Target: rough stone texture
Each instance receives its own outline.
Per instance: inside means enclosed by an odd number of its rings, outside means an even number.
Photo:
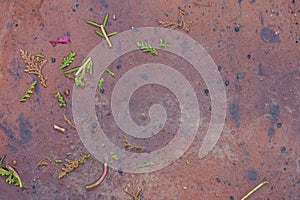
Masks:
[[[132,27],[158,26],[158,19],[176,18],[178,7],[184,9],[193,22],[190,33],[183,32],[198,41],[210,54],[219,68],[224,80],[230,83],[226,88],[228,106],[226,123],[222,135],[212,153],[202,160],[198,159],[197,154],[205,129],[200,127],[199,136],[185,154],[178,160],[168,167],[152,173],[135,175],[139,182],[146,181],[142,193],[143,199],[239,199],[251,189],[264,180],[271,182],[255,193],[251,199],[300,199],[300,127],[299,123],[300,83],[299,45],[300,41],[299,27],[300,5],[298,1],[285,0],[271,1],[240,0],[236,1],[195,1],[205,6],[199,7],[189,0],[160,1],[123,1],[117,0],[85,1],[81,0],[23,1],[7,1],[3,0],[0,5],[0,93],[0,152],[7,155],[6,162],[18,161],[16,167],[28,189],[21,190],[17,187],[5,184],[5,177],[0,177],[1,186],[0,199],[131,199],[123,191],[131,176],[112,169],[103,184],[92,191],[86,191],[84,186],[94,181],[102,173],[102,164],[93,157],[69,175],[60,180],[56,178],[62,165],[53,163],[43,167],[37,167],[37,162],[46,156],[63,159],[69,154],[69,158],[77,158],[81,152],[87,152],[74,129],[68,127],[63,118],[63,113],[72,119],[72,102],[71,95],[66,98],[68,108],[60,108],[54,96],[57,91],[63,92],[67,88],[72,89],[73,82],[64,77],[59,67],[62,58],[72,51],[78,54],[72,66],[78,66],[92,48],[102,41],[83,20],[88,19],[100,22],[106,13],[116,16],[116,20],[109,19],[109,30],[122,32]],[[18,54],[21,48],[32,53],[42,53],[47,56],[48,61],[44,69],[48,87],[44,88],[38,85],[30,99],[22,104],[18,100],[36,77],[24,73],[25,65]],[[111,91],[121,74],[127,70],[128,64],[140,61],[148,57],[139,52],[123,59],[123,63],[116,64],[113,70],[118,74],[115,79],[107,78],[104,89],[99,98],[103,104],[99,111],[103,113],[105,131],[114,130],[109,104]],[[161,88],[150,88],[145,87],[135,93],[133,103],[131,117],[139,124],[149,123],[147,117],[140,118],[141,114],[149,109],[148,92],[153,90],[153,95],[165,91]],[[185,70],[198,93],[204,128],[209,121],[209,96],[204,93],[206,85],[188,66]],[[72,44],[53,46],[48,41],[58,38],[66,33],[70,33]],[[151,101],[158,102],[167,100],[170,105],[177,102],[171,94],[165,99],[151,96]],[[172,139],[168,136],[153,141],[149,148],[159,146]],[[164,56],[163,60],[159,56],[155,60],[175,65],[181,61]],[[52,129],[54,122],[68,129],[65,135]],[[169,108],[170,116],[177,116],[176,105]],[[170,132],[177,127],[168,126],[166,131]],[[191,164],[186,165],[187,159]]]

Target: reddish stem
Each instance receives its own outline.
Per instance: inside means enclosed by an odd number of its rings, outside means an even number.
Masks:
[[[85,188],[88,189],[86,190],[91,189],[101,184],[104,180],[108,173],[108,167],[107,163],[104,163],[103,166],[103,172],[99,179],[95,182],[91,184],[85,186]]]

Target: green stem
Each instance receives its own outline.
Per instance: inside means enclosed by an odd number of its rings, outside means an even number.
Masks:
[[[108,37],[103,25],[101,23],[100,27],[103,35],[109,46],[110,47],[112,47],[112,45]]]
[[[68,74],[74,72],[75,72],[81,67],[75,67],[77,68],[73,68],[64,72],[64,74]]]

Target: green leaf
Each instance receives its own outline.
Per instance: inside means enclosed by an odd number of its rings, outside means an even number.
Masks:
[[[139,48],[140,49],[144,52],[149,52],[154,55],[158,55],[158,53],[156,49],[151,46],[151,45],[146,42],[137,42],[136,44]]]
[[[118,34],[118,32],[112,32],[107,35],[108,37]]]
[[[98,30],[94,31],[96,32],[96,34],[102,37],[104,37],[104,35]]]
[[[5,169],[1,167],[0,170],[0,175],[5,176],[7,176],[11,174],[11,171]]]
[[[5,169],[1,167],[0,170],[0,175],[5,176],[7,176],[6,181],[5,179],[6,183],[11,184],[15,184],[17,186],[24,187],[24,186],[19,176],[16,171],[12,169],[13,168],[9,166],[10,169]]]
[[[86,23],[93,26],[97,27],[101,27],[99,26],[101,25],[95,22],[90,20],[86,20]]]
[[[151,161],[147,162],[145,162],[140,164],[137,166],[138,168],[149,167],[155,164]]]
[[[106,72],[113,77],[115,76],[114,71],[113,73],[110,69],[106,69]]]
[[[170,45],[170,44],[166,42],[162,39],[160,39],[160,43],[157,45],[160,47],[168,48]]]
[[[32,89],[33,90],[37,82],[36,79],[26,91],[24,95],[23,95],[19,101],[21,102],[25,102],[27,98],[31,97],[29,96],[33,93]]]
[[[67,104],[66,103],[63,96],[62,96],[60,92],[57,92],[55,96],[56,98],[57,96],[57,101],[59,102],[59,106],[62,107],[66,107]]]
[[[60,69],[62,69],[69,66],[73,61],[75,56],[76,56],[76,53],[71,52],[71,53],[67,55],[67,56],[63,58],[62,64],[60,65]]]
[[[104,79],[105,78],[101,77],[98,83],[98,88],[101,88],[103,84],[104,80]]]
[[[104,19],[103,22],[103,26],[105,27],[107,23],[109,16],[109,14],[106,14]]]

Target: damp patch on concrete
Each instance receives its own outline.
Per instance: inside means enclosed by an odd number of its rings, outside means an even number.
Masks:
[[[239,81],[245,78],[246,74],[245,72],[239,72],[241,73],[237,73],[236,78],[238,81]]]
[[[18,119],[19,125],[20,136],[22,140],[21,139],[21,143],[25,143],[29,141],[32,137],[31,130],[30,130],[32,127],[26,118],[25,120],[23,116],[24,115],[20,115]]]
[[[275,129],[272,127],[271,126],[268,130],[268,136],[270,137],[274,136],[275,132]]]
[[[107,8],[108,6],[108,4],[106,0],[100,0],[100,2],[101,6]]]
[[[270,119],[272,123],[273,124],[277,123],[279,114],[280,112],[280,106],[278,105],[272,105],[269,111],[269,113],[271,117],[271,119]]]
[[[258,73],[256,73],[260,76],[262,76],[264,74],[263,71],[263,65],[260,63],[259,62],[258,69]]]
[[[257,170],[255,169],[250,169],[246,171],[245,177],[248,181],[253,182],[257,180],[259,176],[259,174]]]
[[[7,30],[8,29],[12,27],[14,25],[10,22],[7,22],[6,25]]]
[[[239,106],[236,104],[232,104],[234,103],[230,104],[229,109],[231,117],[236,121],[239,121],[240,119],[240,113]]]
[[[0,123],[0,128],[12,142],[15,142],[19,144],[23,144],[28,142],[32,137],[31,129],[32,127],[28,121],[21,115],[20,115],[18,119],[19,125],[19,136],[16,136],[16,131],[15,131],[5,122]]]
[[[281,41],[279,35],[275,33],[275,31],[268,27],[265,27],[261,30],[260,35],[261,38],[264,42],[269,43],[280,43]]]

